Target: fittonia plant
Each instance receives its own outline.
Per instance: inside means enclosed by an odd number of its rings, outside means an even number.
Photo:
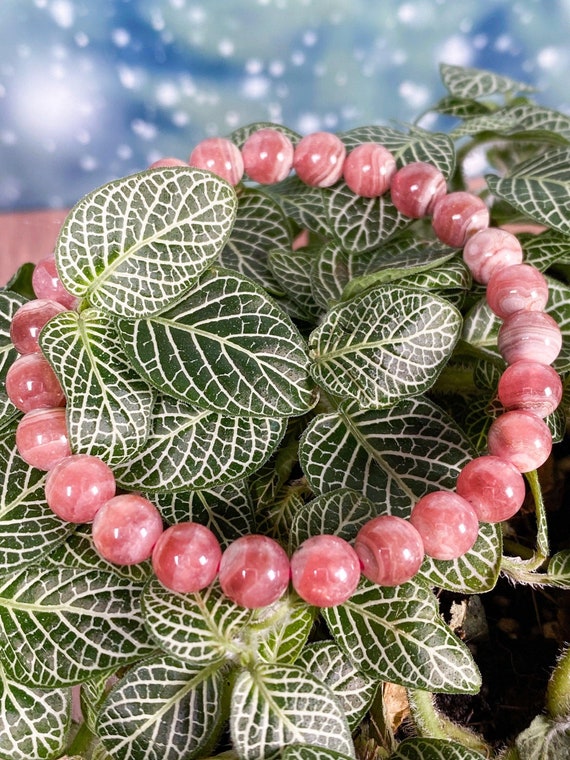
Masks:
[[[66,395],[65,423],[71,451],[100,458],[111,468],[120,491],[138,493],[158,511],[165,526],[191,521],[209,527],[223,550],[250,533],[271,538],[291,557],[310,536],[333,535],[349,543],[376,517],[388,514],[406,522],[417,502],[435,489],[452,492],[463,466],[487,451],[487,432],[501,412],[496,388],[506,364],[496,342],[502,320],[492,312],[458,247],[437,239],[428,221],[405,216],[388,193],[370,199],[354,193],[341,178],[329,187],[309,186],[293,175],[269,187],[243,182],[235,188],[204,168],[174,166],[147,170],[96,189],[77,204],[63,225],[55,253],[59,277],[79,306],[58,312],[41,331],[40,344]],[[535,549],[501,541],[506,524],[480,522],[477,541],[460,556],[442,560],[433,549],[410,580],[387,586],[364,577],[344,602],[318,608],[304,601],[306,583],[290,588],[268,607],[242,607],[214,581],[197,593],[173,592],[153,575],[151,562],[111,564],[94,549],[90,525],[63,521],[46,504],[46,472],[25,462],[15,436],[23,414],[2,394],[0,553],[0,759],[184,760],[215,757],[242,760],[344,760],[351,758],[474,760],[494,756],[512,760],[567,757],[570,750],[569,655],[563,653],[548,686],[544,712],[505,748],[492,748],[483,738],[437,713],[433,694],[476,694],[482,683],[471,649],[444,620],[438,601],[440,589],[465,597],[490,592],[502,572],[515,583],[567,588],[570,583],[570,551],[549,551],[549,529],[536,470],[524,473],[536,516]],[[565,280],[570,257],[570,118],[531,102],[529,86],[487,72],[442,65],[442,77],[449,94],[431,110],[456,118],[448,134],[416,128],[363,127],[338,135],[349,153],[362,143],[379,143],[395,157],[398,167],[421,161],[441,171],[451,192],[466,189],[465,163],[474,150],[485,152],[489,173],[479,193],[488,205],[493,225],[532,223],[541,229],[520,235],[525,261],[548,277],[548,311],[566,339],[553,365],[564,381],[570,369],[570,290]],[[9,331],[14,314],[32,297],[30,267],[23,268],[0,294],[3,380],[17,356]],[[415,731],[402,742],[385,716],[386,684],[405,688]],[[565,400],[545,419],[555,443],[564,437],[567,406]],[[239,147],[264,124],[240,129],[229,137]],[[301,136],[272,124],[297,146]]]

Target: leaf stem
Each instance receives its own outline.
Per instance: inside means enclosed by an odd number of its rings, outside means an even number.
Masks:
[[[552,674],[547,687],[545,703],[546,708],[551,718],[555,719],[560,718],[567,718],[570,713],[570,646],[562,654]]]

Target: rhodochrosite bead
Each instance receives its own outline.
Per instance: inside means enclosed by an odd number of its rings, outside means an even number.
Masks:
[[[426,554],[435,559],[446,560],[454,559],[462,556],[471,549],[478,536],[478,520],[474,509],[466,499],[451,491],[437,491],[426,494],[418,501],[412,511],[410,521],[421,536]]]
[[[294,148],[290,139],[285,135],[277,130],[270,128],[263,128],[253,133],[247,138],[242,147],[242,155],[245,172],[253,180],[261,184],[272,184],[284,180],[289,174],[293,165]]]
[[[489,453],[511,462],[521,472],[528,472],[537,468],[547,460],[552,448],[552,438],[550,430],[544,421],[533,413],[525,410],[512,410],[501,415],[495,419],[489,429],[487,441]]]
[[[167,528],[158,539],[152,552],[152,563],[154,572],[158,579],[166,588],[181,593],[194,593],[208,587],[216,578],[222,554],[218,539],[207,527],[193,522],[182,522]]]
[[[517,238],[509,232],[495,227],[481,229],[466,241],[463,251],[463,258],[471,272],[473,277],[477,282],[486,284],[494,272],[509,266],[520,264],[523,258],[522,248]]]
[[[82,523],[91,522],[100,507],[115,496],[116,485],[113,473],[107,464],[97,457],[85,454],[69,455],[61,460],[51,469],[46,478],[45,489],[46,500],[52,511],[62,519],[74,523]]]
[[[532,361],[518,361],[506,368],[500,378],[497,391],[499,400],[506,409],[525,409],[543,418],[554,412],[562,399],[563,389],[561,380],[558,374],[551,366]]]
[[[543,311],[548,301],[548,284],[542,273],[534,267],[526,264],[518,264],[494,270],[488,281],[486,291],[487,302],[492,311],[503,320],[514,312],[522,310],[533,311]]]
[[[8,370],[5,383],[7,396],[17,408],[24,412],[39,408],[47,408],[65,406],[65,396],[58,379],[51,366],[41,353],[32,353],[20,356],[13,363]]]
[[[16,445],[20,455],[28,464],[42,470],[49,470],[56,465],[59,460],[71,454],[68,437],[66,421],[66,412],[64,408],[50,408],[48,409],[38,409],[27,412],[20,421],[16,430]]]
[[[456,483],[456,492],[470,503],[475,511],[479,520],[483,522],[499,522],[507,520],[517,513],[523,503],[526,491],[524,479],[519,470],[511,463],[496,456],[487,455],[475,458],[462,468]]]
[[[432,214],[436,203],[446,195],[447,190],[445,176],[434,166],[424,162],[412,162],[399,169],[392,178],[390,188],[391,200],[400,213],[411,218],[421,218]]]
[[[557,357],[562,347],[562,337],[560,328],[554,319],[546,312],[520,311],[507,316],[499,330],[497,342],[499,350],[504,359],[510,364],[523,360],[534,361],[545,364],[551,364]]]
[[[242,156],[238,147],[228,139],[219,137],[212,137],[201,141],[193,150],[188,160],[189,165],[210,171],[223,178],[232,185],[236,185],[241,181],[244,169]]]
[[[408,521],[393,515],[382,515],[371,520],[362,527],[355,540],[355,550],[362,564],[362,572],[370,581],[386,586],[396,586],[409,580],[418,572],[424,557],[424,549],[422,539],[416,528]]]
[[[246,608],[257,608],[267,606],[278,600],[286,590],[290,577],[290,567],[287,555],[281,546],[271,538],[261,535],[253,534],[240,537],[231,543],[222,554],[219,571],[219,582],[223,592],[235,603]]]
[[[320,607],[330,607],[343,603],[354,593],[360,578],[360,562],[355,550],[344,540],[337,536],[324,534],[311,537],[303,542],[293,554],[290,561],[292,585],[300,597],[309,604]]]
[[[150,169],[159,168],[164,168],[182,166],[188,166],[188,163],[182,160],[175,157],[163,157],[151,163],[149,166]]]
[[[16,349],[21,355],[40,351],[38,340],[41,330],[52,317],[67,309],[61,304],[51,299],[34,299],[22,305],[14,314],[10,327],[10,338]]]
[[[78,303],[78,298],[67,291],[64,287],[56,268],[55,256],[52,254],[40,260],[35,267],[32,276],[32,286],[37,299],[44,299],[56,301],[69,310],[75,309]]]
[[[363,197],[375,197],[380,196],[386,192],[390,186],[391,179],[396,171],[396,161],[392,153],[380,144],[370,142],[361,144],[352,150],[345,159],[343,170],[344,179],[349,188],[356,194]]]
[[[440,241],[450,246],[460,248],[464,246],[469,238],[480,230],[489,227],[489,212],[486,205],[482,199],[468,192],[459,191],[448,194],[436,202],[433,212],[432,221],[433,230]]]
[[[346,151],[344,144],[336,135],[326,132],[316,132],[302,138],[295,148],[293,166],[299,178],[309,186],[320,187],[329,187],[338,181],[342,175]]]
[[[100,507],[93,520],[92,535],[95,547],[102,557],[112,563],[122,565],[136,564],[150,558],[154,546],[163,530],[162,519],[156,507],[147,499],[137,494],[122,494],[112,498]]]

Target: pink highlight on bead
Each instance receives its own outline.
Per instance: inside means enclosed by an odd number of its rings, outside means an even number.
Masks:
[[[562,400],[563,388],[559,374],[551,366],[537,362],[523,360],[515,363],[506,368],[499,381],[497,393],[499,400],[507,410],[522,409],[533,412],[539,417],[543,418],[554,412]]]
[[[489,307],[499,318],[504,319],[514,312],[522,310],[529,311],[543,311],[546,306],[549,294],[547,281],[543,274],[535,267],[525,264],[516,264],[500,269],[494,270],[487,283],[486,296]]]
[[[162,519],[158,510],[150,501],[138,494],[122,494],[112,498],[100,507],[94,518],[92,528],[92,536],[96,550],[103,558],[112,563],[120,565],[128,565],[137,564],[150,558],[154,547],[163,530]]]
[[[486,284],[494,273],[507,267],[520,264],[523,259],[523,253],[521,245],[515,235],[496,227],[481,229],[466,241],[463,251],[463,258],[473,277],[477,282]]]
[[[222,554],[219,542],[211,530],[205,526],[192,522],[181,522],[166,529],[157,540],[152,553],[152,563],[154,572],[159,581],[167,588],[179,593],[195,593],[209,586],[216,578]]]
[[[551,364],[559,355],[562,345],[562,336],[560,328],[554,319],[548,314],[544,312],[526,311],[518,311],[506,317],[499,330],[497,342],[499,351],[509,365],[522,360],[534,361],[545,364]]]
[[[418,571],[424,559],[424,548],[422,539],[416,528],[408,521],[396,516],[382,515],[371,520],[362,527],[355,540],[355,550],[362,564],[362,573],[372,582],[385,586],[395,586],[410,580]]]
[[[525,473],[536,469],[546,462],[552,450],[552,436],[549,428],[543,420],[531,412],[524,410],[512,410],[501,415],[495,419],[489,429],[487,440],[489,454],[497,456],[510,462],[521,472]]]
[[[116,488],[115,478],[112,471],[104,461],[97,457],[85,454],[69,455],[58,462],[48,473],[45,484],[45,495],[48,506],[59,518],[72,523],[87,523],[92,521],[101,506],[115,496]]]
[[[48,361],[39,353],[20,355],[8,369],[5,384],[6,392],[11,402],[24,413],[39,408],[49,408],[65,406],[65,395],[57,377]]]
[[[67,291],[63,285],[56,268],[55,255],[52,254],[39,261],[36,265],[32,274],[32,286],[37,299],[50,300],[58,302],[68,310],[72,310],[76,308],[79,302],[78,298]]]
[[[50,299],[34,299],[23,304],[14,314],[10,327],[10,336],[16,350],[21,354],[26,354],[40,351],[38,340],[41,330],[49,320],[57,314],[67,310],[62,304]]]
[[[53,467],[63,458],[71,454],[66,423],[66,413],[64,408],[50,408],[33,410],[25,414],[20,421],[16,430],[16,445],[21,458],[31,466],[43,470],[49,470]]]
[[[390,190],[392,202],[400,213],[411,218],[421,218],[432,214],[436,203],[445,196],[447,192],[446,179],[442,172],[431,164],[424,162],[412,162],[399,169],[392,178]]]
[[[456,492],[470,503],[475,511],[479,521],[493,523],[508,520],[518,512],[524,501],[526,492],[525,481],[519,470],[510,462],[495,456],[488,455],[475,458],[462,468],[456,483]]]
[[[278,543],[269,537],[257,534],[253,534],[240,537],[231,543],[222,554],[219,571],[219,581],[223,593],[236,604],[248,608],[260,608],[271,604],[279,599],[287,588],[290,577],[290,564],[286,553]]]
[[[163,157],[156,160],[149,165],[149,169],[162,168],[166,168],[182,166],[188,166],[188,163],[178,158],[174,157]]]
[[[379,143],[368,142],[360,144],[349,153],[344,162],[343,171],[344,180],[350,189],[357,195],[369,198],[381,196],[389,189],[392,178],[396,171],[396,161],[392,153]]]
[[[201,141],[193,150],[188,160],[188,165],[210,171],[222,178],[234,186],[241,181],[244,169],[242,156],[238,147],[228,139],[219,137],[212,137]]]
[[[312,537],[303,542],[293,554],[290,561],[292,584],[298,595],[307,603],[321,608],[335,606],[346,601],[355,591],[360,579],[360,562],[355,550],[344,540],[337,536],[324,534]]]
[[[479,197],[464,191],[448,193],[436,203],[433,211],[432,222],[433,230],[440,241],[449,246],[461,248],[465,245],[469,238],[479,231],[489,226],[489,211],[484,201]]]
[[[343,143],[336,135],[326,132],[316,132],[302,138],[295,148],[293,166],[298,176],[305,184],[315,187],[328,187],[336,183],[342,175],[344,162],[346,155],[346,149]]]
[[[284,180],[289,174],[293,165],[294,147],[290,139],[284,134],[272,128],[263,128],[253,133],[247,138],[242,147],[242,155],[245,171],[252,180],[261,184],[273,184]]]
[[[434,559],[449,560],[461,557],[472,548],[478,536],[478,519],[475,511],[468,501],[454,492],[446,491],[435,491],[423,496],[416,504],[411,513],[410,522],[418,531],[422,539],[426,554]]]

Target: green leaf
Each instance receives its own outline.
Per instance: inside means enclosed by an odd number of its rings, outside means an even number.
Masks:
[[[282,597],[278,604],[271,608],[268,614],[262,609],[257,610],[252,618],[251,643],[255,650],[258,657],[265,662],[272,662],[293,663],[304,649],[305,645],[314,623],[316,610],[292,593]]]
[[[7,371],[18,355],[12,343],[10,335],[10,326],[14,315],[19,308],[25,303],[26,299],[17,293],[8,290],[0,291],[0,419],[6,416],[11,416],[17,412],[16,408],[9,399],[5,391],[5,382]]]
[[[529,727],[516,738],[515,744],[519,760],[562,760],[568,756],[568,748],[570,744],[570,721],[566,720],[551,720],[545,716],[539,714],[532,722]]]
[[[351,756],[329,749],[303,744],[292,744],[285,749],[280,756],[280,760],[351,760]]]
[[[287,295],[300,309],[306,321],[315,322],[321,313],[322,309],[316,302],[313,293],[311,273],[316,257],[316,251],[309,247],[296,250],[272,250],[269,255],[269,263],[273,273]]]
[[[300,229],[305,229],[321,236],[329,237],[331,233],[325,213],[326,193],[329,191],[322,188],[307,186],[295,174],[272,188],[274,196],[282,206],[286,214],[297,224]]]
[[[430,110],[441,114],[455,117],[465,119],[489,113],[492,111],[491,107],[486,104],[475,100],[450,95],[442,98]]]
[[[119,320],[119,326],[126,353],[139,373],[158,389],[196,406],[229,414],[274,417],[302,414],[314,404],[314,391],[308,373],[308,358],[304,342],[294,324],[267,296],[261,288],[234,272],[214,269],[208,272],[188,296],[167,312],[155,317],[131,321]]]
[[[446,64],[440,64],[440,74],[444,85],[452,95],[463,98],[474,99],[499,94],[515,94],[519,92],[533,92],[534,88],[526,83],[520,82],[505,76],[501,76],[485,70]]]
[[[6,284],[6,290],[16,293],[22,296],[27,300],[30,300],[36,298],[32,283],[32,276],[35,268],[35,264],[31,262],[27,262],[20,266],[14,274]]]
[[[354,758],[355,754],[350,732],[341,708],[330,690],[311,674],[295,666],[263,664],[242,672],[237,678],[232,695],[230,721],[231,735],[240,760],[269,760],[279,757],[280,751],[291,743],[303,743],[331,749]]]
[[[149,170],[108,183],[85,196],[72,210],[63,224],[55,251],[59,274],[66,289],[91,305],[124,317],[134,318],[159,312],[180,298],[217,257],[230,233],[237,207],[236,193],[229,184],[212,173],[191,167],[169,167]]]
[[[495,132],[502,135],[522,138],[526,141],[536,141],[542,145],[550,143],[564,144],[570,140],[570,117],[554,110],[531,104],[525,104],[502,109],[494,112],[475,116],[454,129],[451,134],[454,139],[458,139],[464,136],[471,137],[482,132]]]
[[[557,263],[566,264],[570,263],[569,239],[568,236],[553,230],[547,230],[538,234],[524,233],[518,236],[523,248],[524,254],[524,261],[531,264],[538,269],[543,272],[549,269],[551,265]]]
[[[395,587],[381,587],[362,580],[359,588],[347,602],[336,607],[325,608],[321,612],[336,642],[361,671],[375,678],[409,687],[435,692],[456,693],[477,693],[481,683],[479,672],[467,647],[454,636],[439,616],[437,600],[428,586],[416,579]]]
[[[452,740],[428,738],[409,738],[400,743],[396,752],[391,755],[389,760],[484,760],[485,756],[475,750],[468,748],[461,744]]]

